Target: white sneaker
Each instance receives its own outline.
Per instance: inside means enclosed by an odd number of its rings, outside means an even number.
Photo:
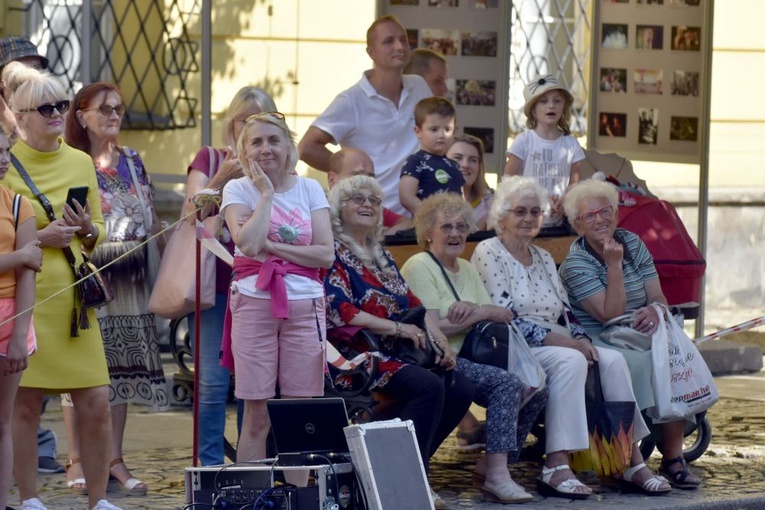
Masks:
[[[110,503],[106,500],[101,498],[93,508],[92,510],[122,510],[122,509]]]
[[[38,498],[29,498],[31,499],[24,500],[21,504],[20,510],[47,510],[47,509]]]

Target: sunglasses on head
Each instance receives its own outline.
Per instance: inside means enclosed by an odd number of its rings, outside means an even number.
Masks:
[[[256,120],[268,117],[279,120],[285,120],[285,116],[282,112],[273,111],[271,112],[263,112],[255,114],[249,116],[245,119],[245,123]]]
[[[103,103],[101,106],[83,109],[83,111],[97,110],[106,117],[108,117],[115,113],[119,116],[123,116],[126,111],[126,107],[122,104],[115,106],[108,105]]]
[[[37,111],[41,115],[45,117],[50,118],[53,114],[55,109],[61,116],[68,111],[70,107],[70,100],[62,100],[64,101],[59,101],[54,104],[47,103],[39,106],[35,108],[23,109],[19,112],[28,112]]]

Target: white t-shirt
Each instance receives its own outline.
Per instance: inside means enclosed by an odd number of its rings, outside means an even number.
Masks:
[[[297,183],[288,191],[274,194],[268,231],[268,239],[275,242],[297,245],[312,245],[312,223],[311,212],[330,207],[321,187],[317,181],[297,176]],[[221,209],[222,217],[228,205],[241,204],[254,211],[260,199],[260,194],[248,176],[229,181],[224,188]],[[322,283],[299,275],[286,274],[284,278],[288,299],[295,300],[322,297],[325,292]],[[270,292],[255,289],[257,274],[240,280],[235,283],[242,294],[255,298],[270,299]],[[244,256],[237,246],[234,255]]]
[[[376,177],[383,191],[385,207],[399,214],[410,216],[399,200],[399,181],[400,171],[407,157],[418,150],[419,144],[414,132],[414,109],[419,100],[433,96],[427,84],[419,75],[403,75],[403,88],[398,105],[378,94],[367,78],[368,70],[357,83],[337,96],[325,111],[311,125],[327,133],[343,148],[357,148],[366,152],[374,162]]]
[[[555,140],[547,140],[542,138],[532,130],[526,130],[515,138],[507,153],[514,155],[523,161],[523,170],[522,175],[532,177],[547,190],[548,194],[560,197],[565,191],[569,183],[572,164],[585,159],[583,150],[576,139],[572,136],[563,134]]]

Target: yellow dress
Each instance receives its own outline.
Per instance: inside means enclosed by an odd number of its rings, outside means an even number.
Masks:
[[[73,287],[34,309],[34,321],[39,350],[29,359],[29,367],[23,372],[21,387],[47,389],[57,393],[64,390],[109,385],[109,378],[101,334],[94,311],[88,310],[91,328],[79,330],[79,336],[70,338],[70,325],[75,295]],[[87,185],[92,221],[99,230],[98,242],[103,239],[105,230],[98,185],[94,165],[88,155],[65,144],[60,138],[60,148],[52,152],[38,152],[22,141],[18,141],[11,150],[39,189],[49,200],[57,218],[61,218],[68,188]],[[40,302],[75,281],[73,272],[61,248],[44,247],[42,272],[38,273],[36,281],[36,303]],[[38,231],[50,223],[41,204],[12,165],[4,181],[10,189],[27,197],[33,206]],[[70,246],[76,257],[81,262],[81,238],[75,234]]]

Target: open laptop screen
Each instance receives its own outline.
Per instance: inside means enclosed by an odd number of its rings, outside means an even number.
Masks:
[[[327,456],[334,462],[339,461],[336,455],[347,455],[349,451],[343,429],[349,424],[345,404],[342,398],[317,398],[313,399],[273,399],[266,402],[277,451],[280,459],[280,464],[291,463],[323,464],[327,462],[320,458],[311,463],[308,454],[312,453]]]

